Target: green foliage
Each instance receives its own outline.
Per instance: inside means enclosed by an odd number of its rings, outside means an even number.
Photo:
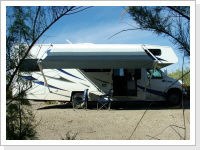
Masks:
[[[191,71],[190,70],[190,68],[186,68],[186,69],[182,71],[181,69],[177,69],[176,71],[169,74],[167,75],[170,77],[175,79],[179,79],[183,81],[187,86],[190,86],[190,73],[187,72]],[[186,74],[184,77],[182,78],[181,79],[182,75]],[[187,74],[185,73],[187,73],[189,74]]]
[[[35,127],[36,127],[33,114],[30,108],[30,106],[24,105],[24,101],[22,101],[18,100],[18,101],[13,102],[7,106],[6,113],[6,139],[9,140],[33,140],[38,138],[36,138],[36,134]]]
[[[45,104],[49,105],[54,104],[58,104],[58,102],[56,101],[45,101]]]
[[[20,71],[20,67],[23,63],[26,58],[30,58],[31,56],[29,53],[32,47],[47,30],[56,22],[63,16],[77,13],[89,8],[91,7],[59,6],[7,6],[6,9],[6,83],[7,81],[6,88],[7,92],[6,94],[7,98],[6,109],[7,109],[6,116],[6,132],[8,140],[16,140],[35,139],[34,120],[31,109],[30,108],[31,106],[29,102],[25,100],[26,96],[26,91],[31,88],[31,81],[22,80],[21,76],[26,73]],[[29,74],[28,71],[26,74]],[[15,98],[11,97],[14,96]]]
[[[156,34],[160,36],[169,37],[172,42],[176,45],[177,45],[179,49],[183,52],[185,56],[190,56],[190,7],[188,6],[131,6],[127,8],[127,12],[131,15],[132,18],[136,23],[138,25],[133,28],[136,29],[151,31]]]
[[[78,13],[86,9],[87,9],[91,7],[83,7],[77,6],[79,7],[71,6],[9,6],[7,7],[6,8],[6,63],[7,77],[8,75],[7,80],[6,90],[8,90],[12,84],[16,77],[19,69],[25,59],[26,58],[27,58],[30,51],[34,44],[36,44],[38,41],[49,28],[62,17],[73,14]]]

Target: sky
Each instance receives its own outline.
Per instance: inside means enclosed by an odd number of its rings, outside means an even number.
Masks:
[[[136,30],[132,30],[122,32],[116,35],[115,34],[123,30],[132,29],[135,24],[128,13],[122,15],[124,11],[124,6],[95,6],[91,8],[73,15],[65,16],[56,22],[44,35],[38,42],[39,43],[44,42],[44,44],[52,43],[53,44],[68,44],[67,40],[74,44],[79,43],[83,43],[106,44],[145,44],[166,46],[170,46],[175,52],[179,59],[178,63],[172,65],[167,67],[168,73],[175,71],[177,69],[181,69],[182,65],[182,55],[177,48],[177,46],[172,43],[169,39],[170,38],[158,36],[149,31]],[[185,67],[189,67],[189,59],[185,59]]]

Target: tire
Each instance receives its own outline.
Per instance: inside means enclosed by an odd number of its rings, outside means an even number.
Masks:
[[[175,106],[180,104],[182,96],[181,97],[181,92],[177,90],[172,90],[174,91],[169,91],[167,95],[167,102],[169,106]]]

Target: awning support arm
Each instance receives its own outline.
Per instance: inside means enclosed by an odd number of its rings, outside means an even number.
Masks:
[[[77,68],[77,71],[83,75],[89,82],[97,88],[97,90],[105,94],[97,85],[93,82],[84,74],[80,71],[81,70]]]
[[[142,47],[144,50],[148,50],[147,51],[155,60],[155,64],[153,68],[153,71],[152,71],[147,83],[145,87],[144,92],[146,92],[146,90],[150,83],[150,81],[156,68],[158,64],[158,59],[147,49],[149,48],[145,48],[145,45],[142,45]]]
[[[51,94],[51,92],[49,86],[49,84],[48,84],[45,76],[42,68],[41,61],[42,60],[38,60],[37,63],[39,67],[40,71],[41,72],[45,82],[45,85],[48,89]]]
[[[158,62],[159,61],[156,61],[152,72],[151,73],[151,74],[145,87],[144,92],[146,92],[146,90],[150,83],[150,81],[157,66]]]

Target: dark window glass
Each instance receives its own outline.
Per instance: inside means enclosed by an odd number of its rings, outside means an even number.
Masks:
[[[161,54],[161,50],[159,49],[148,49],[152,54],[156,56],[160,56]]]
[[[124,70],[125,69],[120,68],[122,69],[115,69],[113,70],[114,76],[124,76],[125,75]]]
[[[134,78],[138,80],[142,79],[141,78],[141,69],[135,69],[135,71]]]
[[[154,73],[153,71],[152,79],[162,79],[163,77],[162,76],[162,72],[160,70],[156,69],[155,69]],[[153,70],[154,69],[147,69],[147,78],[149,78]]]

